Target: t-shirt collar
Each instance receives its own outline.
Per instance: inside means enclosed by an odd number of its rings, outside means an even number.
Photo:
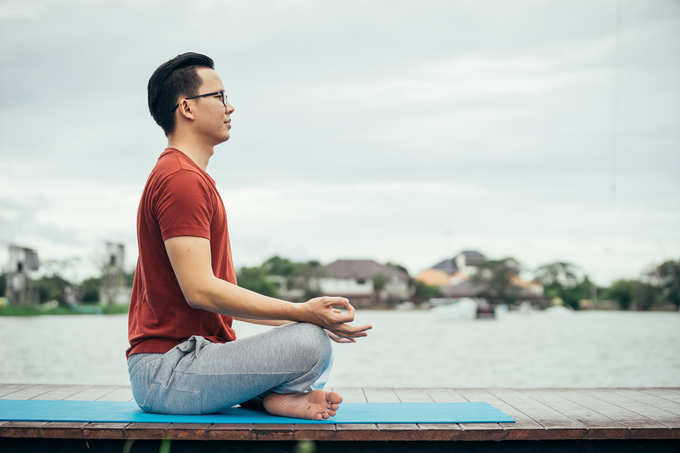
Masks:
[[[212,177],[192,160],[192,159],[183,152],[175,148],[167,147],[161,154],[158,159],[159,159],[168,154],[175,152],[191,165],[197,169],[209,179],[213,185],[217,185],[216,184]]]

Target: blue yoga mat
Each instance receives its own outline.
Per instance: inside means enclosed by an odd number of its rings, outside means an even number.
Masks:
[[[262,411],[238,407],[229,408],[214,414],[200,415],[179,415],[159,414],[142,412],[135,402],[43,400],[0,400],[0,420],[80,422],[128,422],[189,423],[230,423],[327,424],[350,423],[356,424],[369,423],[464,423],[499,422],[515,422],[511,418],[486,402],[426,403],[342,403],[336,415],[326,420],[313,420],[274,416]]]

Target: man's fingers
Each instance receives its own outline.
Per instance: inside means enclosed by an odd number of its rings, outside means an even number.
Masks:
[[[340,336],[326,329],[324,329],[329,337],[334,341],[340,343],[353,343],[357,341],[353,339]]]
[[[341,317],[340,322],[350,322],[354,320],[355,313],[355,309],[350,303],[348,299],[341,297],[326,297],[325,300],[329,307],[342,306],[346,308],[347,312],[344,316]],[[342,313],[338,310],[334,309],[332,310],[337,313]]]
[[[339,335],[349,338],[356,337],[360,337],[367,336],[366,330],[372,329],[372,325],[354,326],[347,324],[340,324],[329,328],[333,332]]]

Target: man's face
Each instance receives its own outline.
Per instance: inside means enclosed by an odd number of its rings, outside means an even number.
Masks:
[[[230,116],[235,110],[233,106],[227,102],[225,107],[219,95],[191,99],[187,102],[192,102],[191,106],[194,113],[194,127],[199,133],[207,138],[216,145],[229,139],[229,133],[231,126],[231,120]],[[224,87],[220,78],[213,69],[203,67],[197,69],[197,73],[202,80],[202,84],[197,94],[202,94],[224,90]]]

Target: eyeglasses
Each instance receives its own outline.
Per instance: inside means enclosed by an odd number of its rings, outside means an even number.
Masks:
[[[219,95],[222,103],[225,107],[227,103],[227,96],[224,91],[225,90],[221,90],[219,91],[213,92],[194,96],[188,97],[184,99],[193,99],[202,97],[217,96]],[[180,103],[176,104],[172,111],[173,111],[178,108],[179,104]]]

